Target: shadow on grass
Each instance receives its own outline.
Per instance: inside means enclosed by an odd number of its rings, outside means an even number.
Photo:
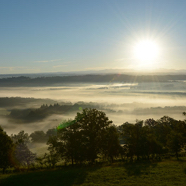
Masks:
[[[149,169],[153,168],[157,166],[157,163],[156,162],[146,161],[138,161],[140,162],[135,162],[125,163],[124,166],[129,177],[130,176],[140,176],[142,174],[147,174],[149,173]]]
[[[184,172],[186,175],[186,168],[184,168]]]
[[[21,185],[28,186],[60,186],[58,185],[66,186],[70,186],[76,184],[80,184],[84,183],[86,177],[89,172],[96,171],[99,167],[95,166],[97,167],[71,167],[54,170],[37,171],[33,172],[19,174],[15,174],[4,179],[0,180],[0,185],[7,186],[23,186]]]
[[[186,162],[186,159],[184,159],[178,158],[180,159],[175,159],[175,161],[183,163],[184,162]]]

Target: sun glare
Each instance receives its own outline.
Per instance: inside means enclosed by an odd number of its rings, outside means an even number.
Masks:
[[[148,40],[144,40],[139,42],[134,46],[134,55],[137,60],[140,60],[140,62],[145,63],[151,63],[155,60],[156,60],[159,54],[159,50],[158,46],[154,41]]]

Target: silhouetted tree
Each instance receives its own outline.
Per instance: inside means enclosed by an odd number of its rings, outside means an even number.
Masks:
[[[45,133],[42,131],[34,131],[34,132],[30,134],[31,141],[35,143],[45,143],[47,141],[47,137]]]
[[[162,152],[162,144],[158,141],[154,131],[154,129],[156,125],[154,121],[153,120],[149,120],[145,122],[145,126],[143,126],[143,121],[137,121],[137,123],[135,124],[124,123],[122,126],[123,127],[123,131],[122,133],[123,137],[125,140],[125,148],[128,149],[128,157],[129,155],[132,161],[134,154],[137,158],[137,161],[138,159],[139,161],[140,157],[147,158],[149,159],[150,155],[161,154]]]
[[[0,128],[0,168],[4,169],[3,170],[3,173],[5,173],[6,168],[9,168],[7,167],[14,165],[12,164],[13,156],[14,146],[12,141],[10,137],[6,134],[6,131],[5,133],[1,127]]]
[[[19,166],[22,165],[20,166],[25,166],[29,167],[34,161],[36,157],[36,154],[31,152],[28,148],[26,144],[22,142],[18,142],[14,145],[16,145],[15,152],[15,158],[17,162],[18,167]]]
[[[123,135],[126,140],[126,144],[128,147],[128,154],[131,158],[132,159],[134,155],[136,155],[138,160],[139,160],[140,155],[143,155],[144,145],[143,143],[145,143],[144,138],[143,130],[142,125],[143,127],[143,121],[138,121],[135,125],[127,123],[123,124]]]
[[[175,153],[178,160],[178,151],[179,153],[184,145],[184,143],[183,136],[179,133],[172,130],[170,133],[170,134],[167,135],[167,145],[170,150],[170,151]]]
[[[59,155],[61,158],[67,160],[65,161],[69,161],[70,160],[74,165],[74,161],[77,162],[81,160],[79,159],[83,158],[79,156],[80,152],[81,142],[81,138],[80,131],[78,131],[78,129],[77,125],[75,125],[73,120],[69,120],[67,121],[63,121],[58,128],[57,132],[57,136],[54,135],[49,137],[49,139],[47,143],[49,146],[48,150],[54,154]],[[62,127],[63,126],[65,127]]]
[[[81,113],[77,113],[75,120],[71,120],[67,121],[60,126],[62,127],[58,127],[57,136],[51,136],[48,141],[49,150],[60,154],[61,157],[67,160],[71,160],[72,164],[75,162],[80,163],[84,161],[88,161],[93,163],[99,154],[103,154],[108,157],[110,157],[113,161],[113,157],[118,155],[119,151],[119,143],[117,131],[115,127],[111,125],[113,123],[108,118],[104,112],[93,109],[83,109]]]
[[[83,152],[82,154],[85,156],[86,160],[91,162],[93,163],[98,156],[99,152],[100,154],[104,145],[104,137],[106,136],[107,130],[111,125],[112,123],[112,121],[108,119],[108,118],[104,112],[96,110],[97,109],[82,109],[84,110],[80,113],[78,112],[75,118],[75,121],[78,127],[82,134],[81,134],[84,148],[82,148]]]
[[[54,166],[58,163],[56,162],[59,162],[59,154],[53,153],[55,152],[50,151],[49,153],[45,153],[42,157],[38,157],[37,156],[36,161],[42,168],[44,164],[46,167],[56,167]]]
[[[36,154],[32,153],[29,149],[28,146],[27,146],[30,141],[29,135],[26,133],[23,132],[25,131],[21,131],[16,135],[17,134],[11,135],[11,137],[13,141],[15,146],[15,150],[14,153],[16,166],[25,166],[29,167],[30,164],[33,163],[36,157]]]
[[[56,136],[57,135],[57,131],[54,127],[53,129],[48,129],[46,133],[47,140],[48,139],[49,139],[50,136]]]
[[[15,144],[16,143],[18,142],[21,143],[22,142],[26,144],[30,143],[30,138],[28,134],[29,133],[25,133],[23,130],[21,131],[17,134],[11,134],[11,138]]]
[[[145,149],[147,157],[148,157],[148,159],[151,154],[153,158],[155,154],[161,155],[159,154],[163,153],[163,146],[158,140],[156,135],[156,131],[155,130],[158,124],[158,122],[153,119],[150,118],[150,119],[145,120],[145,125],[144,127],[146,131],[145,133],[147,140],[147,148]]]
[[[122,147],[120,146],[119,139],[119,132],[118,134],[117,130],[115,126],[111,126],[106,129],[104,137],[102,139],[102,145],[103,143],[102,151],[103,155],[104,155],[109,158],[110,158],[113,163],[114,157],[117,157],[121,151]]]

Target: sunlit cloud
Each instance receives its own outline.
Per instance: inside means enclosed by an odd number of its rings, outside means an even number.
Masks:
[[[105,70],[105,67],[91,67],[89,68],[85,68],[82,70]]]
[[[59,65],[53,66],[53,68],[57,68],[67,66],[67,64],[62,64],[64,65]]]
[[[55,60],[51,60],[48,62],[53,62],[60,61],[63,59],[53,59]]]
[[[63,60],[61,59],[54,59],[52,60],[47,60],[35,61],[34,62],[38,63],[42,63],[55,62]]]
[[[117,62],[128,60],[132,60],[134,58],[120,58],[115,60]]]

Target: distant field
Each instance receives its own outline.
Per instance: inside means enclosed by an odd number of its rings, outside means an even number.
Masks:
[[[105,186],[109,185],[112,186],[116,185],[131,186],[160,186],[164,186],[177,185],[182,186],[186,185],[186,160],[177,161],[173,159],[174,160],[165,160],[161,162],[147,162],[127,163],[116,163],[111,165],[83,167],[68,167],[59,169],[40,171],[31,172],[27,173],[16,174],[0,175],[0,185],[5,186],[20,186],[24,185],[29,186],[60,186],[58,185],[67,186],[73,186],[77,185],[88,186],[94,186],[101,185]]]

